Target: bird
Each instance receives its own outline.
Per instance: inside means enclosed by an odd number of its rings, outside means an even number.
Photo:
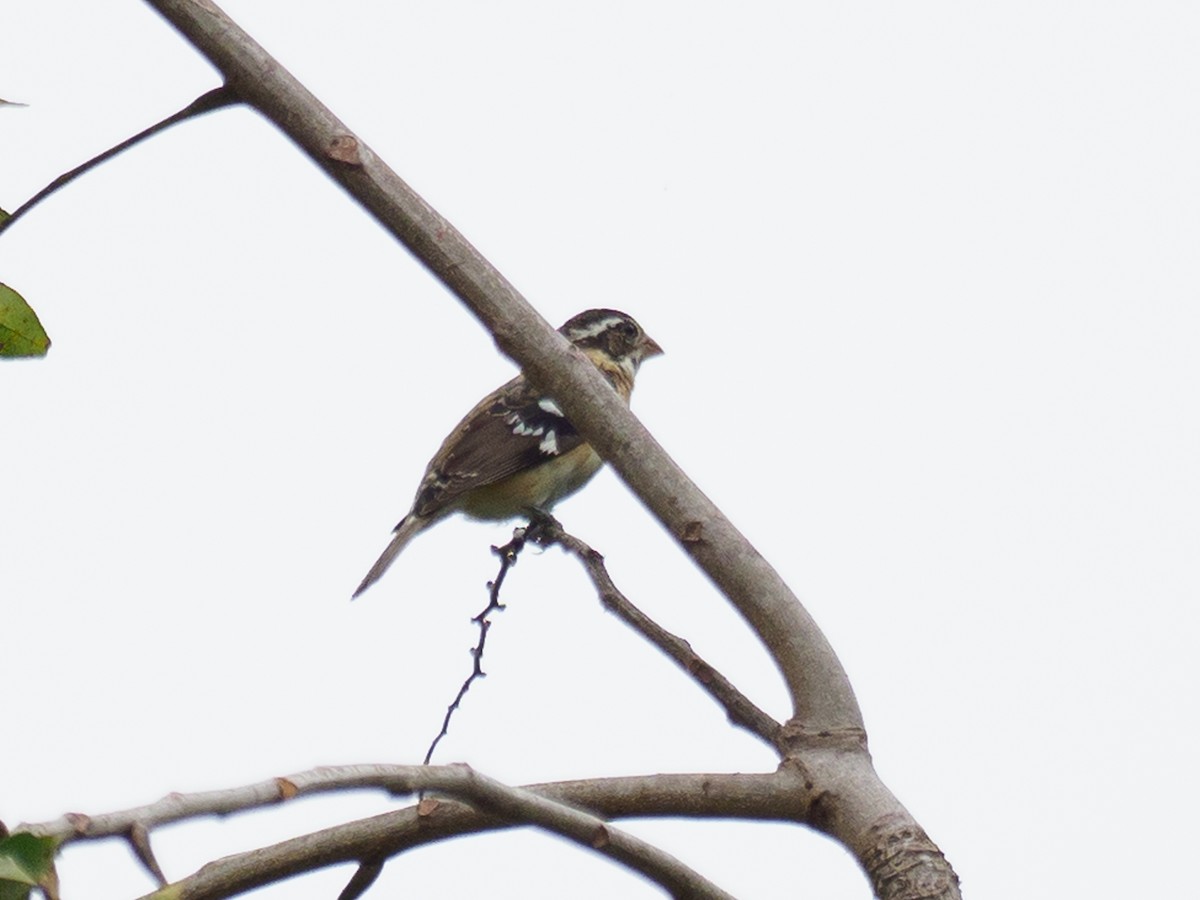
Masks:
[[[505,520],[524,515],[535,517],[547,515],[554,504],[583,487],[603,465],[600,457],[584,440],[551,397],[535,388],[522,373],[479,401],[445,439],[428,465],[409,511],[396,526],[390,542],[354,592],[355,599],[380,579],[406,545],[419,533],[456,512],[482,520]],[[641,363],[664,352],[630,315],[613,309],[586,309],[557,329],[599,369],[627,404]]]

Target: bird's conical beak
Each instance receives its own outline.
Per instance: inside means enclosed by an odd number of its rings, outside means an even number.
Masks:
[[[648,335],[644,335],[641,348],[641,359],[645,360],[652,357],[664,354],[664,351],[656,341]]]

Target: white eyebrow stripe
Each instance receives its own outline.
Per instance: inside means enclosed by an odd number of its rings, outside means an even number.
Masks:
[[[594,337],[615,326],[626,320],[620,317],[607,317],[585,328],[578,328],[572,329],[572,337],[576,340],[590,337]]]
[[[560,418],[564,417],[563,413],[556,403],[551,398],[543,398],[539,400],[537,405],[544,411]]]

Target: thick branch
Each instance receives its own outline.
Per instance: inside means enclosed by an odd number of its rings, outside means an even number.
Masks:
[[[209,0],[147,0],[220,70],[237,95],[276,124],[462,300],[492,332],[500,348],[557,400],[569,418],[734,604],[769,649],[790,690],[796,716],[812,734],[862,729],[861,715],[844,671],[818,627],[775,571],[690,480],[617,396],[602,375],[561,337],[477,250],[245,32]]]
[[[414,192],[270,56],[209,0],[147,0],[219,69],[238,96],[275,123],[425,265],[491,330],[499,347],[552,396],[572,422],[740,611],[770,652],[791,693],[794,715],[783,731],[790,764],[804,765],[805,783],[818,790],[823,801],[805,812],[811,822],[839,839],[856,853],[882,896],[905,895],[909,884],[931,885],[949,897],[957,897],[956,882],[943,876],[948,867],[910,816],[875,775],[867,755],[861,716],[846,674],[822,633],[777,573],[685,475],[611,389],[604,377],[544,321],[518,292],[445,220]],[[871,849],[883,833],[889,860],[901,859],[902,882],[884,879]]]

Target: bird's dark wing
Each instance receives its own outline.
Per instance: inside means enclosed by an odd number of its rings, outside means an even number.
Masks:
[[[473,488],[489,485],[566,453],[583,443],[582,438],[553,402],[530,387],[521,375],[481,401],[448,436],[429,466],[414,503],[413,512],[420,516],[433,515],[444,509],[463,493]]]

